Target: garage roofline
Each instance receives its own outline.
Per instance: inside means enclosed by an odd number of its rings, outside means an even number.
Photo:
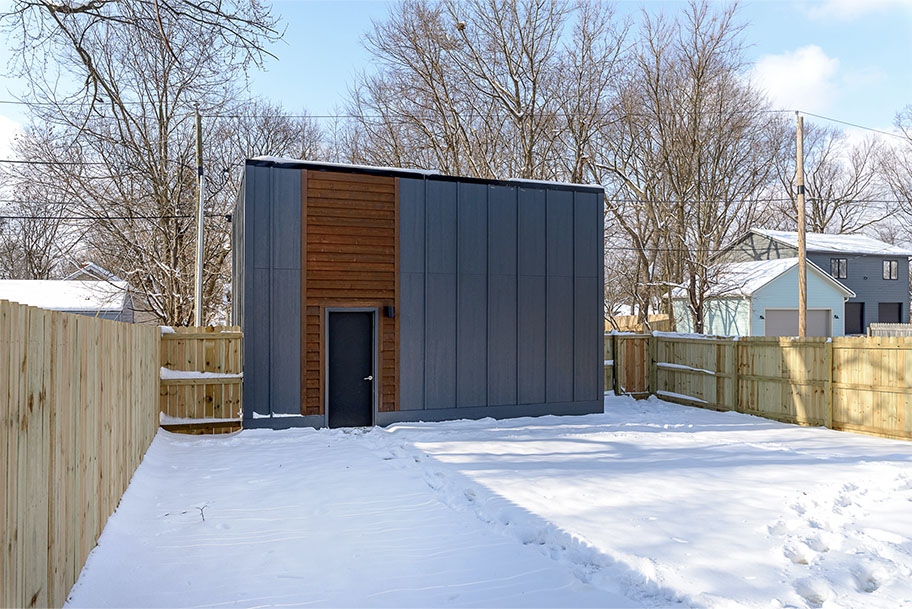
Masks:
[[[592,185],[510,178],[505,180],[468,177],[447,175],[428,170],[396,168],[309,161],[276,157],[257,157],[245,161],[245,166],[291,169],[305,169],[313,171],[327,171],[378,176],[407,178],[504,186],[517,186],[542,189],[587,192],[604,194],[604,188],[599,185]]]

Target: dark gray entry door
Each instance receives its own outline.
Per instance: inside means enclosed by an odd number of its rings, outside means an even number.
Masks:
[[[374,378],[373,312],[339,312],[329,311],[328,316],[328,403],[329,427],[351,427],[372,425]]]
[[[863,334],[865,330],[864,321],[864,302],[846,302],[844,311],[845,319],[845,324],[844,333],[847,335],[854,335]]]

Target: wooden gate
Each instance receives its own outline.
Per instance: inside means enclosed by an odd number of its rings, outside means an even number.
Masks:
[[[167,330],[161,336],[161,359],[160,404],[162,415],[162,427],[167,430],[189,433],[215,433],[235,431],[241,429],[242,391],[242,334],[238,326],[218,327],[180,327]]]
[[[615,392],[620,395],[648,396],[650,389],[649,381],[652,355],[650,348],[650,335],[630,334],[614,334],[610,336],[614,341],[614,357],[616,380]]]

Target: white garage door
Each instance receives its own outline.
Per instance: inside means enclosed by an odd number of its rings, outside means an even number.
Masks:
[[[798,309],[778,309],[772,310],[768,309],[764,311],[765,325],[765,336],[798,336]],[[825,337],[831,335],[830,310],[813,309],[807,311],[807,337]]]

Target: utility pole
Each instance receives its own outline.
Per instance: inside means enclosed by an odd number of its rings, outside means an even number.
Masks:
[[[799,309],[798,316],[798,335],[802,338],[807,336],[807,286],[806,263],[806,232],[804,175],[803,160],[803,118],[796,110],[797,122],[797,160],[796,164],[798,239]]]
[[[203,283],[203,251],[204,229],[203,225],[204,215],[204,184],[202,130],[201,119],[198,104],[195,111],[198,186],[199,194],[196,211],[197,229],[196,260],[194,297],[194,326],[201,326],[203,322],[202,305]]]

